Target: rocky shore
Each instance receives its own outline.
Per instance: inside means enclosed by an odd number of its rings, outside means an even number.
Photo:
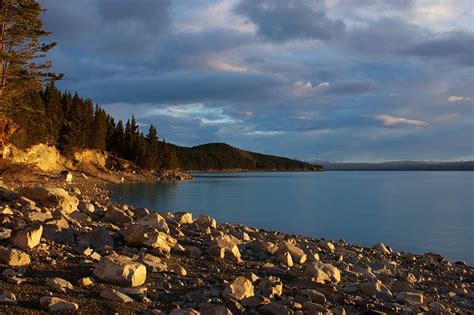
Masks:
[[[209,216],[202,215],[196,218],[190,213],[159,213],[153,210],[117,204],[110,200],[107,192],[94,182],[85,180],[69,183],[65,179],[23,184],[11,180],[0,189],[0,314],[38,314],[57,311],[90,314],[281,314],[424,313],[439,314],[474,313],[474,269],[463,262],[453,263],[436,254],[417,255],[393,251],[382,243],[369,248],[351,245],[344,241],[334,242],[218,222]]]

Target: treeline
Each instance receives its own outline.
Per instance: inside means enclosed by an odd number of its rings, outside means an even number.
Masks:
[[[85,149],[106,150],[117,156],[133,162],[144,169],[171,169],[179,167],[177,157],[173,146],[159,140],[157,129],[151,124],[146,135],[141,132],[134,117],[124,122],[120,120],[117,122],[99,106],[94,104],[91,99],[83,99],[77,93],[73,94],[66,92],[62,93],[55,87],[50,85],[40,91],[29,93],[20,100],[16,100],[18,106],[13,106],[9,113],[13,121],[21,127],[11,138],[11,142],[19,147],[25,148],[38,143],[46,143],[57,147],[64,156],[71,156],[78,150]]]
[[[256,153],[242,150],[223,143],[212,143],[189,148],[176,146],[175,150],[179,159],[180,167],[185,170],[254,170],[277,171],[313,171],[322,169],[321,165],[314,165],[301,161],[275,156]]]
[[[83,99],[77,93],[61,92],[51,84],[38,92],[28,93],[9,113],[10,118],[20,127],[12,137],[11,142],[22,149],[41,142],[57,147],[62,154],[69,157],[79,150],[86,149],[105,150],[121,158],[128,160],[145,169],[151,170],[180,168],[186,170],[276,170],[280,171],[297,170],[317,170],[321,167],[296,160],[244,151],[223,143],[209,144],[189,148],[173,145],[160,140],[155,126],[151,125],[146,135],[141,132],[136,120],[133,116],[124,123],[121,119],[117,122],[102,108],[89,99]]]

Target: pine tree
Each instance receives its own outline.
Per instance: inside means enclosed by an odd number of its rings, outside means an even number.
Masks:
[[[64,118],[63,107],[61,103],[61,94],[59,90],[52,84],[48,84],[42,94],[43,99],[45,106],[45,116],[46,132],[48,135],[48,142],[53,145],[58,145],[60,132]]]
[[[91,131],[91,137],[89,140],[88,147],[92,149],[101,150],[106,150],[107,130],[108,126],[107,115],[104,110],[100,108],[96,105]]]
[[[14,97],[20,97],[32,91],[39,91],[42,79],[53,76],[48,71],[51,66],[50,62],[44,61],[45,53],[56,45],[55,43],[47,44],[41,43],[41,38],[50,34],[43,29],[43,23],[39,16],[43,10],[39,4],[33,0],[2,0],[0,3],[0,106],[0,112],[4,112],[7,108],[11,109],[11,102]],[[33,62],[39,58],[41,62]]]

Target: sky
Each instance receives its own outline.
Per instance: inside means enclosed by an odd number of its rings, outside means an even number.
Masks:
[[[47,10],[43,15],[46,30],[53,32],[48,39],[59,43],[48,56],[53,62],[55,71],[66,74],[58,87],[92,99],[107,110],[116,119],[128,119],[133,113],[145,134],[150,123],[156,125],[160,137],[179,145],[192,146],[210,142],[225,142],[244,149],[306,160],[336,161],[443,160],[474,160],[474,0],[135,0],[45,0],[41,3]]]

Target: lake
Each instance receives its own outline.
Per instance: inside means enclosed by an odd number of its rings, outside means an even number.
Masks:
[[[160,211],[191,211],[196,218],[201,212],[215,217],[218,221],[259,227],[265,229],[334,240],[343,239],[351,243],[370,247],[380,241],[396,250],[417,253],[436,252],[453,261],[463,260],[473,265],[474,261],[474,172],[434,172],[420,171],[416,172],[394,171],[390,172],[376,171],[329,171],[317,173],[220,173],[194,174],[196,179],[192,181],[169,183],[130,183],[112,186],[112,197],[117,201]]]

